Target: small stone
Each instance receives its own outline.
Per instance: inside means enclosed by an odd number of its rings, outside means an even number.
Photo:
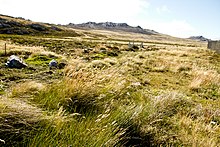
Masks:
[[[5,141],[1,139],[0,138],[0,142],[4,143],[5,145]]]
[[[50,61],[49,66],[51,68],[57,68],[57,64],[58,64],[56,60],[54,59]]]
[[[141,86],[141,83],[139,82],[134,82],[133,81],[132,86]]]
[[[214,125],[217,124],[215,121],[211,121],[210,124]]]
[[[91,52],[87,49],[84,49],[83,51],[84,53],[88,53]]]
[[[101,48],[100,51],[100,52],[104,54],[108,52],[107,51],[105,48]]]

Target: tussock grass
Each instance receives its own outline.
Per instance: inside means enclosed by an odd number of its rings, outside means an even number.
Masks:
[[[175,126],[172,122],[175,117],[180,114],[187,115],[194,106],[193,102],[183,94],[180,94],[176,92],[170,93],[169,92],[155,96],[150,92],[147,93],[140,89],[141,84],[137,82],[135,76],[130,76],[129,74],[130,70],[136,66],[137,60],[128,59],[123,69],[118,69],[117,67],[121,62],[115,65],[116,67],[98,69],[87,65],[91,63],[85,63],[79,68],[78,64],[72,65],[66,69],[66,75],[69,77],[60,83],[47,89],[38,96],[42,101],[37,102],[43,105],[44,108],[51,108],[58,111],[61,109],[82,119],[83,122],[79,122],[85,127],[87,124],[82,123],[88,119],[96,118],[95,122],[101,122],[104,118],[113,117],[113,119],[117,124],[114,129],[118,128],[121,132],[116,133],[117,138],[103,138],[100,136],[102,140],[109,140],[106,142],[113,142],[117,145],[123,145],[127,146],[132,145],[142,146],[151,145],[181,145],[181,139],[175,136],[177,130]],[[112,114],[117,112],[121,119],[118,119]],[[54,144],[59,145],[59,142],[51,142]],[[118,109],[123,112],[121,115],[118,111]],[[90,138],[90,134],[88,134],[86,138]],[[91,139],[89,144],[93,144]],[[76,138],[73,143],[69,143],[74,145]],[[91,119],[88,123],[91,125]],[[91,103],[93,107],[89,107]],[[81,144],[85,144],[84,140]],[[111,113],[104,113],[110,111]],[[43,132],[38,135],[44,134]],[[99,145],[103,145],[103,141],[102,143]]]
[[[46,86],[41,83],[34,81],[27,81],[23,83],[20,83],[16,85],[13,88],[12,86],[12,90],[11,97],[23,97],[31,95],[29,94],[34,94],[38,92],[44,88],[46,88],[44,87]]]
[[[208,146],[212,147],[220,145],[219,144],[218,134],[220,130],[219,131],[219,126],[213,123],[206,124],[201,120],[199,119],[193,120],[193,118],[186,116],[179,115],[176,119],[175,123],[178,125],[179,129],[179,135],[178,135],[182,141],[183,144],[187,146]]]
[[[99,108],[97,100],[94,98],[98,96],[98,95],[94,85],[89,85],[93,83],[86,83],[86,84],[81,81],[77,80],[73,80],[67,79],[61,83],[55,84],[45,89],[46,90],[41,92],[33,99],[38,103],[39,103],[45,108],[49,110],[56,110],[60,108],[62,106],[70,112],[73,112],[84,113],[91,110],[91,112],[94,111],[98,111]],[[89,86],[94,86],[92,87]]]
[[[114,42],[108,44],[105,40],[98,40],[104,36],[94,36],[99,31],[94,31],[94,34],[90,34],[86,37],[97,38],[93,43],[88,41],[77,41],[73,42],[74,38],[44,38],[33,43],[33,38],[28,40],[29,45],[40,44],[45,45],[47,52],[43,54],[44,48],[34,51],[29,55],[29,59],[36,61],[45,59],[45,62],[54,57],[58,59],[64,57],[64,52],[69,51],[68,59],[68,65],[62,70],[58,70],[64,77],[46,83],[45,78],[52,78],[53,73],[58,71],[47,71],[46,67],[41,67],[44,63],[39,63],[37,71],[43,69],[37,80],[25,80],[26,82],[17,81],[19,83],[11,87],[9,92],[5,97],[0,99],[0,118],[1,122],[0,139],[4,140],[7,146],[15,145],[38,146],[220,146],[219,133],[220,116],[219,103],[219,72],[218,55],[205,49],[204,44],[194,43],[189,41],[183,42],[175,42],[173,40],[169,43],[165,41],[159,42],[154,41],[145,42],[146,48],[135,52],[125,51],[127,47],[125,39],[117,40],[125,36],[118,34]],[[102,47],[111,52],[116,45],[120,53],[118,56],[112,56],[100,51]],[[93,47],[92,53],[83,54],[83,47]],[[101,32],[108,36],[112,37],[110,32]],[[25,40],[17,37],[17,41],[22,43]],[[9,139],[4,138],[4,132],[8,133]],[[144,40],[144,36],[139,36],[138,40]],[[49,52],[50,49],[57,52],[54,54]],[[43,74],[49,74],[42,79]],[[31,46],[28,51],[35,48]],[[8,118],[11,121],[3,121]],[[59,55],[56,53],[62,53],[63,55]],[[11,74],[11,78],[16,74]],[[5,126],[10,126],[10,130]],[[21,132],[16,133],[17,129]],[[18,75],[18,71],[14,70]],[[20,139],[19,137],[24,134]]]
[[[0,109],[1,107],[0,114],[0,139],[2,140],[0,143],[1,146],[14,146],[23,145],[24,143],[24,139],[30,137],[32,131],[39,127],[38,123],[44,120],[44,117],[41,110],[40,109],[20,100],[14,99],[10,99],[2,97],[1,96],[0,103]]]
[[[213,85],[219,85],[220,80],[220,76],[216,71],[210,70],[205,71],[203,70],[194,70],[196,71],[192,71],[192,73],[194,77],[190,85],[190,87],[193,91],[193,89],[198,89],[202,87],[202,86]]]

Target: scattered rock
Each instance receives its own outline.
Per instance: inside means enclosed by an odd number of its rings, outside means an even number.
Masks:
[[[38,24],[30,24],[29,26],[33,29],[37,30],[38,31],[44,31],[48,30],[45,26]]]
[[[8,60],[6,64],[7,67],[12,68],[16,68],[20,69],[28,66],[26,65],[28,64],[24,63],[24,61],[22,59],[17,56],[13,55],[11,55]]]
[[[93,51],[93,48],[88,48],[89,51]]]
[[[138,48],[139,44],[135,44],[133,41],[133,43],[129,42],[128,45],[128,49],[125,50],[128,51],[134,51],[134,52],[138,50],[139,50],[139,46]]]
[[[5,28],[0,30],[0,33],[5,34],[16,34],[20,35],[29,34],[32,32],[26,28],[18,27],[12,27],[10,28]]]
[[[0,19],[0,33],[3,34],[17,34],[21,35],[26,34],[30,34],[29,30],[28,29],[24,27],[24,25],[18,22],[5,19],[1,18]]]
[[[5,145],[5,141],[1,139],[0,138],[0,142],[4,143]]]
[[[130,85],[137,87],[137,86],[141,86],[141,83],[139,82],[134,82]]]
[[[49,62],[49,67],[52,68],[57,68],[58,62],[54,59]]]
[[[100,48],[100,52],[104,54],[108,53],[106,52],[108,51],[104,48]]]
[[[84,53],[88,53],[94,49],[86,48],[88,49],[84,49],[83,51]]]
[[[51,29],[55,31],[61,31],[63,30],[55,26],[51,26]]]

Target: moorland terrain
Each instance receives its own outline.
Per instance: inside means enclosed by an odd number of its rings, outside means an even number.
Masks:
[[[38,23],[23,19],[0,15],[0,142],[0,146],[131,146],[220,146],[220,63],[220,55],[207,49],[207,43],[188,39],[177,38],[150,30],[151,33],[133,32],[141,27],[132,28],[133,31],[123,29],[83,28],[83,26],[78,27]],[[16,55],[23,59],[28,66],[22,69],[8,68],[5,64],[11,55]],[[50,69],[48,65],[53,58],[63,67]],[[4,49],[6,43],[6,54]]]

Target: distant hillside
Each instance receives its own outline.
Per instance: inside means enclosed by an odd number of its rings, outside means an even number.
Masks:
[[[189,39],[199,41],[209,41],[211,39],[208,39],[202,36],[192,36],[187,39]]]
[[[55,36],[77,37],[84,36],[91,37],[103,35],[107,38],[112,38],[112,34],[106,33],[105,34],[106,30],[109,31],[113,32],[113,34],[115,38],[123,40],[123,39],[126,40],[130,37],[125,37],[125,34],[132,33],[137,33],[135,34],[130,34],[132,38],[132,40],[141,40],[145,39],[159,41],[185,41],[190,41],[187,39],[179,38],[159,33],[153,30],[147,29],[145,29],[139,26],[134,27],[129,25],[126,23],[122,23],[104,22],[102,23],[90,22],[79,24],[75,24],[71,23],[67,25],[59,25],[46,23],[36,22],[20,17],[16,17],[8,16],[0,14],[0,34],[24,35]],[[95,33],[91,31],[92,30],[96,30],[96,32]],[[194,42],[193,38],[191,42]],[[117,35],[115,34],[114,33],[117,32]]]
[[[28,35],[35,35],[40,34],[38,35],[47,34],[55,35],[60,34],[70,34],[67,36],[76,36],[80,35],[78,34],[71,29],[68,28],[83,29],[93,29],[102,30],[119,31],[130,32],[143,34],[150,35],[159,34],[159,33],[153,30],[147,29],[143,29],[143,28],[139,26],[135,27],[131,26],[126,23],[122,23],[104,22],[103,23],[89,22],[80,24],[76,24],[70,23],[67,25],[62,25],[64,26],[45,23],[34,22],[30,20],[27,20],[21,17],[13,17],[0,14],[0,34],[7,34]]]
[[[76,24],[71,23],[66,26],[69,27],[75,28],[88,29],[99,29],[104,30],[121,31],[137,33],[145,34],[150,35],[157,34],[159,33],[153,30],[147,29],[143,29],[143,28],[139,26],[135,27],[130,26],[126,23],[121,23],[105,22],[100,23],[92,22],[86,22],[88,23]]]
[[[0,14],[0,34],[7,34],[26,35],[42,35],[46,34],[53,35],[58,35],[67,34],[70,36],[78,36],[78,34],[76,32],[68,30],[68,31],[66,30],[62,27],[55,25],[51,24],[34,22],[30,20],[27,20],[23,18],[19,17],[17,18]]]

